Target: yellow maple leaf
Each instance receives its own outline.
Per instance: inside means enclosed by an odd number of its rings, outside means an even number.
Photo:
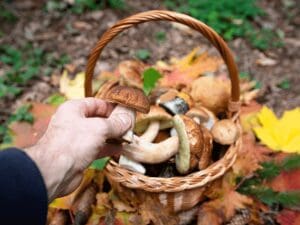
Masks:
[[[254,131],[259,139],[266,145],[270,148],[274,150],[286,152],[291,153],[300,153],[300,108],[296,108],[289,111],[285,111],[283,115],[280,119],[276,117],[276,115],[268,108],[264,106],[257,116],[258,120],[259,120],[260,126],[254,127]]]
[[[74,79],[70,79],[68,76],[68,74],[67,70],[64,70],[62,76],[60,80],[60,92],[65,95],[67,99],[76,99],[83,98],[84,96],[84,87],[85,73],[83,72],[81,72],[75,75]]]

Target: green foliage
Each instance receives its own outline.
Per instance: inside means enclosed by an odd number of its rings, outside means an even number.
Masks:
[[[2,143],[6,144],[11,142],[11,139],[8,126],[13,122],[19,121],[19,122],[23,121],[24,122],[33,123],[34,119],[33,115],[30,112],[31,105],[24,105],[19,108],[7,119],[5,123],[0,125],[0,143]]]
[[[286,90],[290,89],[291,85],[290,81],[287,79],[285,79],[279,83],[278,86],[280,88],[284,90]]]
[[[298,206],[300,205],[300,191],[279,192],[275,191],[270,188],[263,185],[264,181],[268,179],[268,181],[273,179],[280,174],[281,171],[289,171],[295,169],[300,168],[300,155],[293,155],[286,158],[280,163],[276,163],[272,161],[268,162],[261,163],[262,168],[256,171],[256,172],[252,178],[244,180],[240,186],[239,185],[238,191],[243,194],[250,195],[254,196],[267,205],[280,204],[285,207]],[[240,182],[243,180],[239,177],[236,182]]]
[[[4,2],[0,2],[0,19],[1,19],[7,22],[14,22],[18,19],[17,18],[14,13],[10,11],[10,10],[6,8],[4,4],[5,4]]]
[[[144,71],[142,77],[143,75],[143,90],[146,95],[149,95],[152,90],[155,86],[157,82],[162,76],[158,71],[153,68],[149,68]]]
[[[110,159],[110,157],[103,157],[105,158],[98,159],[92,162],[92,163],[89,168],[99,170],[103,170]]]
[[[271,47],[277,47],[282,45],[279,35],[274,31],[267,29],[256,29],[252,22],[255,17],[262,16],[265,14],[256,4],[257,0],[220,0],[216,1],[202,0],[189,0],[185,1],[181,0],[165,0],[165,5],[170,9],[186,13],[204,22],[216,30],[221,36],[227,40],[231,40],[237,37],[244,37],[248,39],[252,46],[264,50]]]
[[[242,79],[246,79],[250,80],[250,76],[249,73],[245,72],[241,72],[239,75],[240,78]]]
[[[155,33],[155,38],[158,43],[162,43],[162,42],[166,41],[166,33],[163,31],[159,31]]]
[[[51,105],[58,106],[63,103],[67,100],[65,96],[58,94],[54,94],[50,96],[46,99],[46,103],[50,104]]]
[[[123,0],[75,0],[73,4],[68,4],[68,3],[64,1],[55,0],[51,0],[47,2],[45,7],[46,11],[70,11],[73,13],[77,14],[81,14],[85,12],[85,11],[98,10],[102,9],[105,7],[109,7],[115,9],[125,9],[125,1]]]
[[[41,67],[45,65],[45,75],[50,75],[52,69],[56,68],[58,69],[68,62],[69,58],[65,55],[61,56],[55,56],[54,54],[50,54],[39,48],[33,48],[30,44],[19,49],[18,49],[9,45],[0,46],[0,61],[5,65],[6,71],[4,75],[0,79],[0,98],[7,96],[13,96],[17,95],[21,92],[23,87],[33,78],[39,75],[41,71]]]
[[[135,54],[138,59],[143,60],[148,60],[146,59],[150,58],[151,54],[149,50],[147,49],[141,49],[137,50],[136,54]]]

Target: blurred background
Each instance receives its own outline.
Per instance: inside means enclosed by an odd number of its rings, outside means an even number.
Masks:
[[[166,9],[186,13],[206,23],[213,28],[227,41],[235,56],[242,77],[248,77],[257,81],[257,86],[260,90],[258,101],[272,107],[278,115],[285,109],[293,108],[300,105],[300,87],[299,64],[300,30],[299,3],[295,0],[220,0],[216,1],[202,0],[153,0],[149,1],[119,0],[51,0],[47,1],[39,0],[1,0],[0,5],[0,137],[3,141],[6,125],[12,120],[21,119],[30,120],[23,105],[28,102],[35,101],[44,102],[53,93],[57,92],[60,77],[63,69],[67,68],[73,75],[84,70],[89,52],[103,32],[110,27],[120,19],[132,14],[153,9]],[[185,27],[165,22],[155,22],[137,26],[121,34],[111,43],[106,48],[97,65],[96,74],[103,70],[113,70],[118,63],[124,59],[135,58],[151,63],[160,60],[168,60],[172,57],[181,57],[198,46],[207,51],[217,54],[211,45],[197,33]]]

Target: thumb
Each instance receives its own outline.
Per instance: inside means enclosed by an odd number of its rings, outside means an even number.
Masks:
[[[135,112],[131,109],[121,106],[117,106],[106,120],[108,129],[107,134],[107,138],[116,138],[121,136],[126,133],[129,129],[132,129],[134,124],[135,118]]]

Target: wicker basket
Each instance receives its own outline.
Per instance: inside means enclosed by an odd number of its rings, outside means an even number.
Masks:
[[[166,208],[166,212],[177,212],[191,208],[203,199],[203,193],[206,187],[213,181],[222,176],[232,165],[236,158],[238,149],[241,145],[240,137],[235,143],[230,146],[223,157],[205,169],[188,175],[187,176],[167,178],[151,177],[139,174],[121,167],[111,159],[106,167],[106,174],[113,186],[118,192],[122,192],[123,199],[130,201],[130,197],[132,194],[139,196],[141,201],[147,201],[147,195],[152,199],[156,199],[161,203],[163,212]],[[222,38],[212,29],[203,23],[189,16],[175,12],[158,10],[152,11],[144,12],[131,16],[120,21],[104,33],[91,52],[86,69],[85,92],[86,97],[92,96],[92,79],[95,66],[100,54],[105,46],[122,31],[135,25],[149,21],[165,20],[180,23],[188,26],[202,33],[218,50],[227,66],[231,82],[231,99],[228,106],[228,118],[230,118],[238,125],[239,105],[239,84],[238,71],[231,52]]]

